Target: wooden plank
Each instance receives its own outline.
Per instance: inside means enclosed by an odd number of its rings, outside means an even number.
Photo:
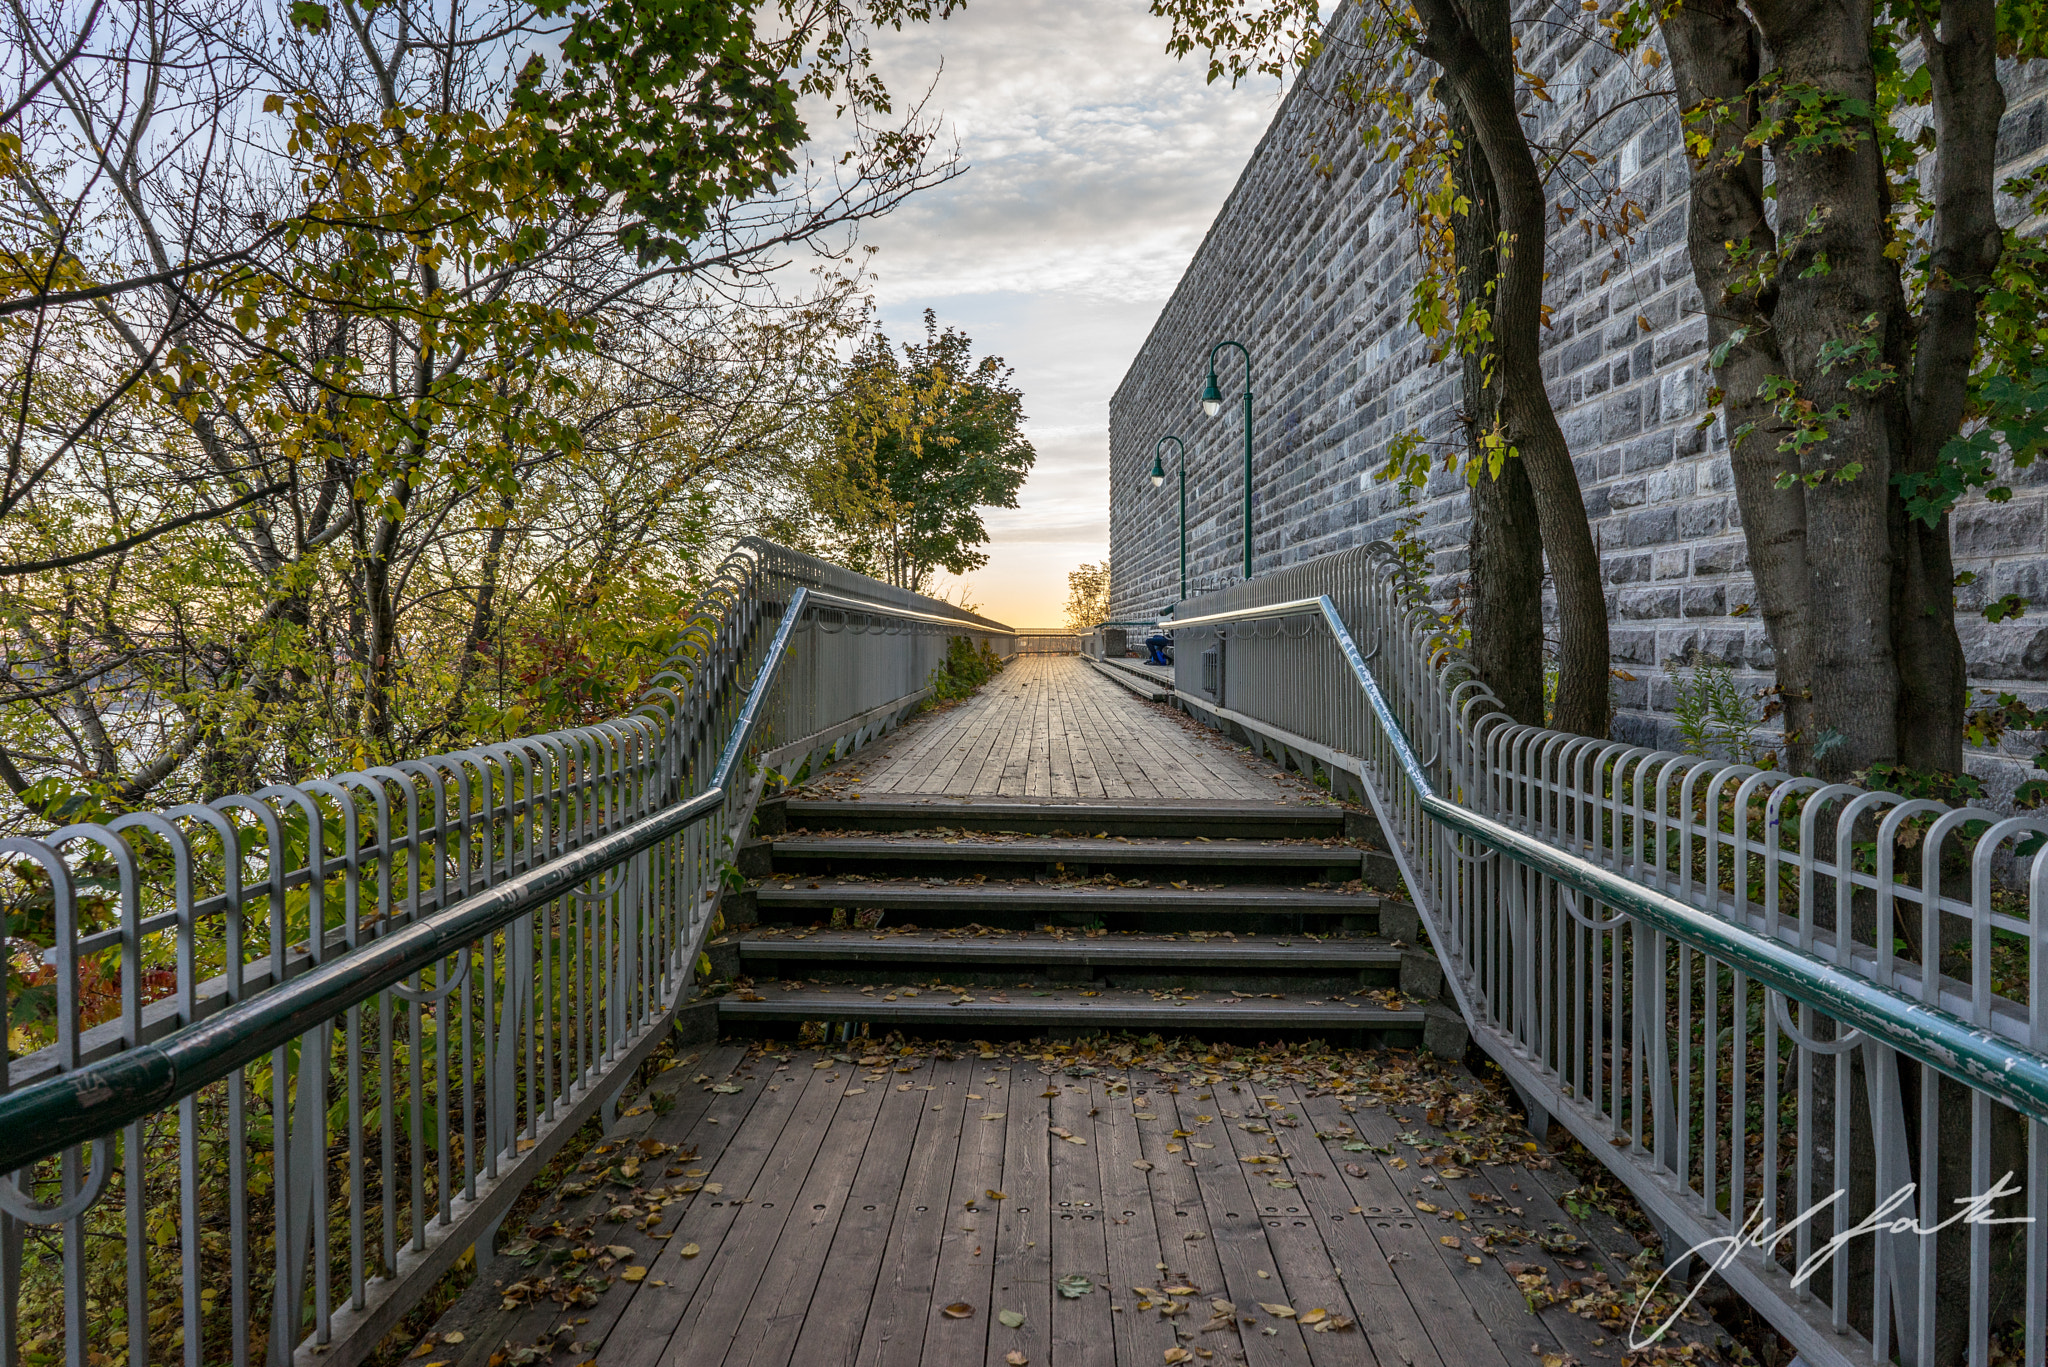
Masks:
[[[1372,1222],[1341,1180],[1333,1180],[1335,1172],[1355,1156],[1335,1147],[1340,1140],[1317,1141],[1295,1138],[1296,1155],[1287,1165],[1306,1210],[1321,1230],[1332,1261],[1341,1276],[1360,1331],[1370,1337],[1376,1356],[1385,1364],[1410,1364],[1414,1367],[1463,1367],[1440,1356],[1414,1305],[1410,1303],[1390,1265],[1390,1250],[1374,1237]],[[1309,1119],[1310,1132],[1339,1133],[1316,1123],[1304,1101],[1299,1112]]]
[[[1023,1311],[1025,1323],[1010,1333],[991,1331],[990,1348],[1021,1351],[1031,1364],[1050,1364],[1053,1290],[1048,1140],[1049,1100],[1040,1094],[1051,1089],[1036,1071],[1019,1062],[1009,1072],[1007,1119],[999,1217],[997,1223],[996,1266],[992,1302],[998,1310],[1009,1308]]]
[[[722,1239],[741,1208],[730,1199],[748,1195],[810,1083],[767,1090],[768,1080],[762,1077],[748,1088],[762,1093],[715,1161],[698,1164],[707,1172],[706,1189],[695,1194],[641,1283],[629,1288],[631,1297],[613,1329],[603,1338],[605,1367],[653,1367],[663,1361],[663,1350],[682,1321],[700,1285],[718,1261]],[[681,1250],[695,1244],[702,1254],[684,1258]],[[707,1189],[714,1183],[722,1189],[715,1194]]]
[[[845,1099],[842,1076],[837,1070],[811,1069],[811,1056],[798,1053],[790,1067],[802,1072],[782,1087],[801,1087],[802,1098],[758,1175],[744,1193],[728,1189],[724,1196],[745,1201],[716,1250],[711,1250],[710,1267],[671,1341],[666,1360],[710,1363],[724,1360],[735,1345],[737,1332],[770,1269],[772,1257],[798,1203],[792,1197],[804,1189],[814,1164],[823,1153],[850,1151],[856,1159],[865,1141],[875,1110],[861,1098]],[[826,1148],[828,1134],[837,1142],[833,1151]],[[838,1115],[843,1105],[849,1113],[843,1122]],[[855,1163],[848,1161],[844,1171],[850,1175]]]
[[[886,1240],[905,1186],[905,1176],[925,1111],[924,1092],[914,1087],[898,1092],[900,1075],[890,1072],[886,1081],[863,1081],[861,1085],[883,1097],[876,1123],[879,1134],[869,1145],[832,1234],[822,1274],[810,1304],[797,1308],[802,1319],[792,1352],[778,1357],[763,1350],[761,1362],[849,1363],[857,1351],[873,1299]]]
[[[1115,1345],[1101,1184],[1091,1112],[1099,1095],[1095,1079],[1085,1079],[1077,1086],[1067,1085],[1056,1075],[1050,1082],[1061,1094],[1051,1099],[1047,1135],[1051,1224],[1052,1270],[1055,1280],[1071,1275],[1086,1275],[1098,1289],[1076,1297],[1053,1295],[1050,1362],[1077,1367],[1114,1367]],[[1083,1142],[1075,1143],[1050,1132],[1055,1125]]]
[[[1299,1188],[1306,1180],[1307,1165],[1298,1176],[1292,1163],[1272,1161],[1250,1164],[1246,1158],[1276,1159],[1314,1141],[1312,1128],[1299,1123],[1299,1112],[1262,1105],[1256,1087],[1216,1100],[1218,1123],[1205,1127],[1215,1138],[1218,1182],[1232,1201],[1239,1195],[1225,1174],[1233,1168],[1254,1216],[1264,1224],[1266,1242],[1276,1259],[1270,1284],[1279,1292],[1262,1299],[1292,1307],[1298,1316],[1315,1309],[1358,1322],[1358,1313],[1335,1271],[1334,1255],[1307,1209]],[[1310,1359],[1318,1367],[1344,1367],[1375,1357],[1368,1344],[1361,1356],[1361,1345],[1335,1331],[1303,1332],[1296,1326]],[[1263,1134],[1245,1130],[1247,1124],[1262,1127]],[[1279,1125],[1292,1114],[1294,1129]],[[1311,1166],[1321,1157],[1311,1152]],[[1276,1180],[1292,1184],[1275,1188]],[[1222,1161],[1228,1153],[1237,1161]]]
[[[919,1124],[918,1138],[896,1207],[857,1353],[850,1361],[862,1367],[917,1367],[929,1318],[937,1312],[932,1296],[941,1233],[950,1215],[947,1205],[959,1141],[959,1110],[928,1101]],[[911,1083],[911,1094],[927,1098],[948,1088],[948,1081],[965,1078],[965,1064],[954,1061],[934,1064],[925,1083]]]
[[[1195,1106],[1187,1097],[1177,1097],[1182,1127],[1217,1145],[1214,1150],[1193,1150],[1193,1172],[1223,1277],[1224,1294],[1238,1309],[1241,1336],[1251,1362],[1307,1367],[1310,1360],[1300,1327],[1291,1320],[1274,1318],[1259,1308],[1260,1303],[1274,1301],[1282,1283],[1278,1275],[1278,1260],[1266,1238],[1266,1230],[1239,1175],[1235,1153],[1225,1139],[1195,1119]],[[1223,1124],[1223,1110],[1214,1113]],[[1258,1322],[1246,1325],[1246,1317]]]
[[[793,1360],[796,1342],[815,1303],[834,1297],[831,1312],[845,1313],[835,1297],[843,1292],[837,1267],[830,1282],[820,1287],[837,1233],[861,1204],[875,1205],[878,1212],[898,1188],[915,1126],[915,1093],[897,1093],[881,1083],[864,1083],[857,1067],[841,1077],[841,1100],[832,1129],[795,1198],[791,1217],[754,1291],[724,1361],[739,1367],[778,1367]],[[863,1295],[871,1281],[857,1288]]]
[[[699,1074],[721,1082],[744,1060],[745,1050],[735,1046],[725,1046],[694,1054],[665,1073],[629,1109],[639,1113],[622,1117],[611,1136],[599,1144],[608,1150],[644,1138],[716,1149],[737,1126],[760,1092],[756,1087],[733,1098],[688,1083]],[[486,1262],[474,1284],[436,1326],[437,1332],[461,1331],[465,1342],[452,1358],[459,1367],[479,1367],[504,1341],[526,1344],[564,1320],[565,1310],[551,1301],[527,1302],[507,1311],[495,1287],[516,1283],[536,1274],[527,1264],[537,1254],[501,1254]],[[505,1240],[557,1223],[569,1228],[597,1219],[625,1192],[608,1184],[585,1195],[557,1200],[541,1208],[518,1229],[506,1227]],[[635,1229],[620,1236],[618,1226],[597,1225],[603,1242],[630,1245],[642,1258],[650,1258],[661,1246],[655,1235]],[[587,1317],[607,1326],[618,1317],[632,1291],[628,1285],[613,1285]],[[666,1158],[648,1168],[646,1185],[668,1185]],[[673,1096],[677,1099],[666,1115],[656,1114],[649,1096]],[[704,1123],[715,1102],[722,1125]],[[587,1162],[598,1156],[587,1152],[578,1161]]]
[[[1359,1167],[1372,1175],[1361,1180],[1340,1166],[1338,1172],[1353,1203],[1366,1213],[1374,1237],[1385,1250],[1400,1286],[1444,1361],[1464,1367],[1522,1367],[1530,1341],[1556,1352],[1556,1342],[1527,1311],[1518,1294],[1508,1322],[1496,1334],[1468,1292],[1482,1270],[1462,1263],[1453,1269],[1436,1239],[1452,1230],[1427,1213],[1416,1211],[1402,1188],[1414,1184],[1415,1169],[1394,1169],[1382,1153],[1359,1154]],[[1379,1121],[1388,1120],[1382,1107],[1361,1107],[1347,1117],[1332,1097],[1324,1097],[1304,1102],[1306,1112],[1317,1128],[1332,1132],[1350,1122],[1369,1143],[1384,1146],[1392,1136]]]
[[[1188,1136],[1175,1134],[1184,1124],[1175,1102],[1177,1084],[1155,1084],[1133,1097],[1155,1120],[1137,1122],[1144,1156],[1155,1165],[1150,1175],[1155,1221],[1160,1233],[1162,1269],[1154,1269],[1162,1281],[1143,1283],[1158,1289],[1173,1285],[1197,1286],[1203,1302],[1188,1313],[1205,1308],[1213,1298],[1226,1297],[1225,1281],[1193,1171],[1193,1154],[1207,1153]],[[1257,1367],[1266,1367],[1269,1340],[1242,1341],[1235,1321],[1229,1328],[1203,1333],[1198,1328],[1206,1319],[1197,1322],[1196,1346],[1217,1352],[1220,1360],[1229,1361],[1240,1357]],[[1197,1109],[1208,1105],[1206,1092],[1192,1094]]]
[[[1144,1156],[1140,1125],[1171,1129],[1148,1104],[1140,1104],[1130,1090],[1103,1098],[1096,1118],[1095,1136],[1105,1214],[1111,1304],[1124,1307],[1112,1316],[1117,1360],[1122,1363],[1158,1363],[1176,1342],[1176,1324],[1154,1310],[1139,1311],[1133,1288],[1180,1284],[1168,1280],[1158,1265],[1166,1261],[1153,1205],[1152,1174],[1157,1165]],[[1207,1299],[1197,1299],[1193,1324],[1183,1319],[1178,1327],[1189,1331],[1207,1319]],[[1144,1122],[1136,1118],[1140,1112],[1152,1118]]]
[[[1000,1204],[987,1194],[1000,1188],[1006,1133],[1006,1088],[983,1080],[991,1076],[977,1067],[957,1078],[951,1077],[933,1096],[944,1095],[946,1110],[959,1112],[960,1140],[945,1216],[931,1298],[935,1311],[928,1322],[920,1361],[932,1364],[976,1362],[986,1355],[999,1361],[1001,1353],[988,1353],[991,1340],[1005,1336],[990,1299],[994,1274],[995,1237]],[[971,1307],[971,1315],[956,1319],[943,1314],[943,1307],[958,1303]],[[999,1113],[1003,1118],[986,1122],[981,1116]]]

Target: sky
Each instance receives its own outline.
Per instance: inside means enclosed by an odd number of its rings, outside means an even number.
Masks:
[[[921,336],[924,308],[972,336],[977,354],[995,353],[1014,367],[1038,461],[1013,510],[989,509],[989,565],[965,577],[966,598],[987,615],[1014,626],[1057,626],[1063,621],[1067,571],[1108,554],[1108,401],[1278,106],[1279,83],[1206,86],[1200,58],[1177,61],[1164,53],[1169,24],[1148,14],[1145,0],[978,0],[944,23],[878,36],[872,48],[892,92],[913,93],[940,72],[930,102],[959,143],[968,173],[911,201],[867,229],[881,326],[898,341]],[[958,598],[961,583],[947,579],[945,596]]]

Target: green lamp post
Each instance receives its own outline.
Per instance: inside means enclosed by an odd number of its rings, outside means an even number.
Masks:
[[[1200,398],[1201,407],[1206,415],[1213,418],[1222,412],[1223,401],[1216,370],[1216,354],[1225,347],[1234,347],[1243,355],[1246,367],[1245,386],[1242,396],[1244,415],[1244,574],[1248,581],[1253,575],[1252,456],[1252,361],[1248,350],[1241,342],[1226,340],[1215,344],[1210,351],[1208,376]]]
[[[1166,479],[1163,464],[1163,446],[1170,441],[1178,451],[1179,508],[1180,600],[1185,601],[1187,597],[1187,558],[1185,448],[1177,434],[1161,437],[1155,445],[1155,463],[1150,475],[1152,485],[1158,489]]]

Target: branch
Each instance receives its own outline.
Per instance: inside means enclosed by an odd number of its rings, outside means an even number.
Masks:
[[[236,251],[156,272],[149,275],[78,289],[30,294],[0,302],[0,316],[46,307],[93,301],[134,290],[176,281],[195,273],[235,262],[251,255],[265,242],[282,231],[287,224],[277,222],[256,239]]]
[[[18,576],[65,568],[116,554],[182,527],[230,514],[254,502],[292,488],[291,481],[286,481],[265,486],[245,495],[222,507],[202,510],[179,517],[119,541],[87,551],[48,560],[13,564],[0,564],[0,577]]]

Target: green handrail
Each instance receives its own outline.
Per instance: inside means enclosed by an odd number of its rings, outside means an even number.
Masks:
[[[575,889],[578,885],[672,836],[722,807],[800,618],[815,601],[893,616],[929,618],[928,614],[798,588],[794,591],[705,791],[461,901],[451,908],[379,938],[269,990],[151,1042],[0,1096],[0,1173],[10,1173],[137,1121],[274,1050],[371,997]]]
[[[2011,1041],[1885,985],[1863,978],[1449,801],[1438,795],[1329,595],[1322,595],[1250,609],[1212,614],[1180,621],[1182,627],[1319,613],[1338,644],[1389,741],[1404,776],[1426,814],[1441,825],[1468,836],[1526,866],[1731,964],[1764,984],[1801,1001],[1948,1076],[1992,1096],[2034,1120],[2048,1124],[2048,1059],[2014,1045]]]

